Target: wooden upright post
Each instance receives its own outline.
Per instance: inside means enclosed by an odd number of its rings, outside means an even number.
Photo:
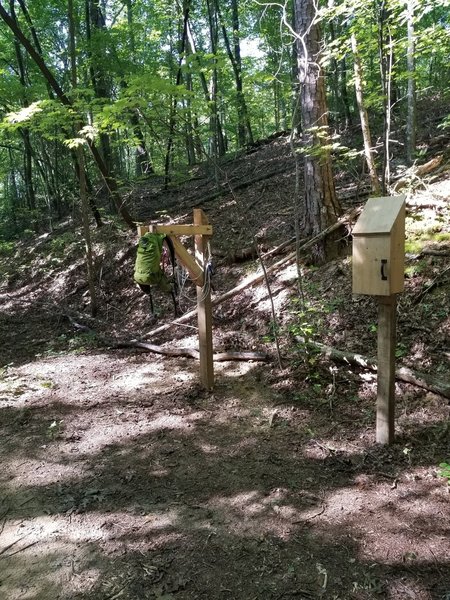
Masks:
[[[397,298],[395,294],[388,296],[378,296],[378,363],[377,398],[376,437],[377,442],[383,444],[389,444],[393,442],[394,438],[395,408],[395,361],[396,339],[396,310]]]
[[[202,288],[197,283],[197,303],[199,338],[200,370],[201,382],[206,389],[211,390],[214,386],[213,348],[212,335],[212,316],[211,291],[208,285],[209,280],[205,273],[205,282]],[[195,235],[195,257],[199,265],[204,269],[208,259],[208,244],[209,236],[203,235]],[[202,209],[194,209],[194,225],[209,225],[208,219]]]

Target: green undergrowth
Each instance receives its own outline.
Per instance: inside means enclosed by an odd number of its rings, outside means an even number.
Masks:
[[[405,242],[405,250],[406,254],[418,254],[428,246],[432,244],[439,244],[447,242],[450,242],[450,233],[441,230],[437,231],[435,227],[422,231],[410,232]]]
[[[447,479],[447,482],[450,487],[450,460],[449,458],[446,462],[440,463],[439,468],[440,466],[440,470],[439,472],[440,476]]]
[[[19,287],[47,277],[56,278],[60,275],[64,275],[74,268],[84,268],[85,258],[85,243],[81,229],[74,226],[69,230],[65,224],[61,229],[37,237],[33,232],[25,230],[19,238],[13,241],[6,241],[0,242],[0,281],[4,284]],[[126,234],[113,224],[90,231],[95,259],[98,267],[105,257],[117,257],[127,246]]]
[[[36,357],[46,357],[59,356],[69,354],[82,354],[92,350],[98,348],[99,344],[95,334],[88,332],[83,332],[72,335],[62,334],[52,340],[47,344],[45,352],[36,355]]]

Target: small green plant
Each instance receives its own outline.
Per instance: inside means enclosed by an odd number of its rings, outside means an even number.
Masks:
[[[41,381],[40,383],[41,387],[47,388],[49,389],[53,389],[55,386],[54,382],[49,380],[50,381]]]
[[[277,334],[279,337],[280,333],[280,330],[277,324],[272,320],[269,323],[268,331],[262,338],[263,342],[268,343],[275,341]]]
[[[400,343],[396,345],[398,346],[397,347],[395,353],[396,358],[401,358],[407,355],[407,349],[405,345],[406,344]]]
[[[72,232],[65,232],[52,240],[50,244],[52,253],[60,257],[64,256],[67,252],[69,247],[73,244],[78,241],[76,234]]]
[[[422,273],[427,271],[428,267],[426,261],[421,260],[423,261],[418,261],[413,264],[406,267],[405,270],[406,277],[411,278],[413,278],[422,274]]]
[[[47,432],[47,436],[50,440],[54,440],[58,438],[59,437],[63,430],[63,420],[58,421],[54,420],[53,420],[48,427]]]
[[[447,479],[447,482],[450,487],[450,459],[446,459],[448,460],[445,462],[440,463],[439,467],[440,467],[439,475],[442,477]]]
[[[98,347],[98,341],[94,332],[86,332],[70,338],[68,340],[68,347],[69,351],[75,353],[87,351],[87,350]]]
[[[12,242],[2,241],[4,242],[0,242],[0,257],[5,256],[3,257],[9,256],[14,253],[15,248],[15,244],[16,243]]]

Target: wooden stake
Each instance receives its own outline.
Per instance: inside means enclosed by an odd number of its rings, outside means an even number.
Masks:
[[[395,398],[395,360],[396,338],[396,310],[397,298],[395,294],[390,296],[378,296],[378,363],[377,396],[376,441],[381,444],[389,444],[393,442],[394,438]]]
[[[204,387],[209,390],[213,389],[214,383],[213,351],[212,332],[212,314],[211,291],[208,285],[208,279],[205,275],[205,285],[201,287],[197,285],[197,303],[199,338],[200,370],[201,381]],[[204,270],[208,259],[208,242],[209,236],[201,235],[195,235],[195,259]],[[209,225],[208,219],[202,209],[194,209],[194,225]]]

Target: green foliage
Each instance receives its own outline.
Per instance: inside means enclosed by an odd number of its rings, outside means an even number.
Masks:
[[[76,243],[80,243],[80,239],[78,235],[71,231],[67,231],[53,238],[49,243],[50,251],[53,256],[60,257],[66,256],[70,250],[72,245]]]
[[[437,243],[450,241],[450,233],[441,230],[441,225],[437,224],[434,225],[409,234],[405,242],[405,252],[409,254],[419,254],[429,243]]]
[[[37,357],[44,356],[59,356],[67,354],[81,354],[98,347],[98,340],[96,337],[95,333],[87,332],[83,332],[72,336],[67,336],[66,334],[62,334],[47,346],[45,353],[36,355]]]
[[[398,343],[396,349],[395,354],[396,358],[401,358],[407,355],[408,354],[408,350],[405,344],[401,343]]]
[[[15,243],[11,241],[0,241],[0,257],[5,257],[10,256],[14,253],[15,249]]]
[[[440,467],[439,475],[444,478],[446,478],[449,486],[450,486],[450,461],[448,461],[440,463],[439,467]]]
[[[272,320],[270,320],[268,328],[268,333],[262,337],[262,341],[265,343],[271,343],[275,341],[276,337],[280,335],[280,329],[278,325]]]

